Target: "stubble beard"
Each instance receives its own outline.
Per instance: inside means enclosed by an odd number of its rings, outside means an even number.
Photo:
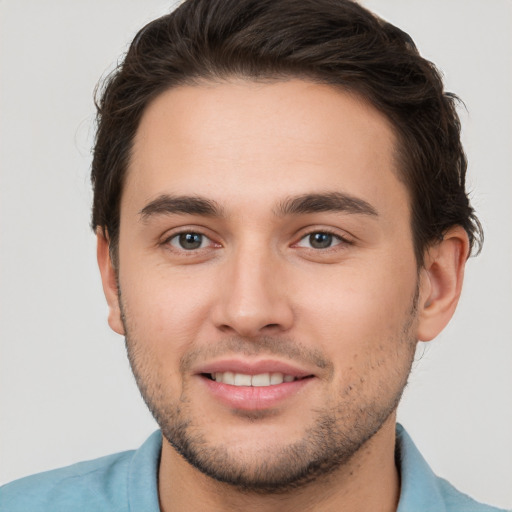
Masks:
[[[180,398],[171,402],[161,383],[155,381],[151,366],[145,357],[143,345],[131,335],[125,307],[121,307],[126,336],[125,340],[129,361],[142,397],[161,429],[163,435],[173,448],[190,464],[204,474],[220,482],[226,483],[245,493],[268,494],[280,494],[303,487],[334,472],[348,463],[380,429],[397,408],[407,381],[414,357],[416,342],[412,333],[416,318],[418,289],[416,291],[412,305],[399,335],[400,341],[388,340],[392,345],[403,351],[399,368],[393,368],[395,381],[391,390],[387,389],[383,395],[378,394],[368,403],[359,403],[357,392],[351,385],[341,391],[336,405],[317,409],[311,413],[317,418],[305,431],[302,439],[280,447],[262,451],[258,456],[241,454],[232,446],[210,444],[207,438],[207,420],[200,425],[191,408],[186,386],[182,388]],[[266,337],[261,339],[261,343],[239,339],[229,340],[226,346],[238,348],[238,353],[281,353],[293,342]],[[251,418],[247,415],[247,420],[258,421],[257,415]]]

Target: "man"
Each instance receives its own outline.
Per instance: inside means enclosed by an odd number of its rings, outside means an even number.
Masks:
[[[396,408],[408,377],[417,341],[435,338],[451,318],[461,291],[464,264],[481,230],[464,191],[465,163],[453,97],[444,93],[436,69],[419,56],[410,37],[348,1],[188,1],[175,12],[148,25],[137,35],[121,68],[110,78],[99,104],[99,123],[92,173],[94,190],[93,225],[98,235],[98,259],[113,330],[125,336],[129,357],[140,391],[161,428],[140,449],[22,480],[2,489],[1,510],[240,510],[493,510],[469,499],[433,475],[402,428],[396,426]]]

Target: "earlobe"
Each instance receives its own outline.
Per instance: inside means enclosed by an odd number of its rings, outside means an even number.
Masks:
[[[425,260],[420,276],[420,296],[418,306],[418,329],[417,336],[420,341],[429,341],[437,336],[448,323],[454,313],[461,293],[465,266],[469,250],[469,243],[467,234],[461,226],[457,226],[450,229],[445,235],[442,240],[429,248],[425,255]]]
[[[117,278],[115,269],[111,257],[108,238],[99,227],[96,234],[97,236],[97,259],[102,281],[103,289],[109,309],[108,323],[112,330],[121,335],[125,334],[119,302]]]

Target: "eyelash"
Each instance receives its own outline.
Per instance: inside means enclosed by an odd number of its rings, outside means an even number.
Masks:
[[[189,235],[196,235],[201,237],[201,246],[205,241],[209,241],[217,247],[221,247],[221,245],[212,241],[212,239],[205,234],[197,230],[185,230],[175,233],[174,233],[163,241],[163,245],[167,246],[172,248],[172,250],[179,251],[185,253],[190,253],[192,254],[202,249],[206,249],[208,247],[203,247],[193,248],[187,249],[183,247],[174,247],[171,242],[175,239],[179,240],[179,237]]]
[[[319,229],[317,230],[312,230],[302,235],[299,240],[292,245],[292,247],[300,247],[317,252],[324,252],[332,250],[341,245],[352,245],[352,242],[339,234],[327,229]],[[179,240],[179,237],[186,235],[196,235],[201,237],[201,246],[204,242],[209,241],[217,248],[223,247],[221,244],[213,242],[211,238],[198,230],[184,230],[179,232],[174,233],[163,241],[163,245],[169,247],[173,250],[181,252],[186,254],[187,253],[191,255],[202,249],[205,249],[209,247],[199,247],[187,249],[183,247],[176,247],[171,242],[175,239]],[[325,247],[306,247],[298,245],[303,241],[315,235],[327,235],[338,242]]]
[[[335,232],[328,229],[315,229],[317,230],[312,230],[306,233],[293,245],[297,247],[299,243],[314,235],[320,234],[323,235],[327,235],[338,241],[338,243],[332,244],[325,248],[305,247],[307,249],[314,251],[320,251],[325,252],[331,250],[335,250],[336,247],[342,245],[352,245],[353,243],[348,239],[338,233]]]

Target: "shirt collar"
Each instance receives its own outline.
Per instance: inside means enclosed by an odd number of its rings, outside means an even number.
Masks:
[[[396,434],[396,458],[401,480],[401,490],[397,512],[410,512],[434,510],[438,512],[447,512],[438,484],[438,479],[428,465],[403,427],[397,423]],[[136,511],[159,512],[158,489],[158,470],[162,445],[162,433],[158,430],[152,434],[140,448],[135,452],[130,464],[128,479],[128,498],[131,510]]]
[[[438,479],[422,456],[410,437],[401,425],[397,423],[396,434],[396,458],[401,480],[401,488],[399,504],[396,512],[428,511],[445,512],[446,508],[438,484]]]
[[[160,512],[158,493],[158,471],[160,460],[162,444],[162,435],[160,430],[156,430],[134,454],[130,463],[128,478],[128,496],[129,508],[131,511]]]

